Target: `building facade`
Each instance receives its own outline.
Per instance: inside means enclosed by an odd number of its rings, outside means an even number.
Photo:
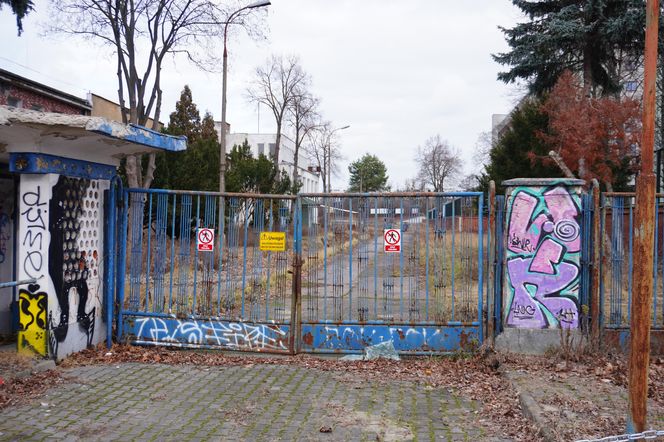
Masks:
[[[246,140],[251,147],[252,154],[256,157],[262,154],[269,158],[273,156],[276,148],[276,134],[236,133],[230,133],[230,126],[227,125],[227,153],[231,150],[234,145],[241,145]],[[312,165],[311,161],[304,153],[301,148],[299,153],[298,166],[298,177],[302,184],[300,191],[302,193],[319,193],[321,188],[320,183],[321,179],[320,172]],[[282,133],[279,157],[279,163],[281,170],[285,170],[292,179],[294,169],[295,147],[295,142]],[[222,126],[220,122],[215,122],[215,128],[219,134]]]

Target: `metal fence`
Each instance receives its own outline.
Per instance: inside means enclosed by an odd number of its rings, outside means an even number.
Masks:
[[[216,194],[218,193],[129,189],[125,191],[124,207],[119,218],[124,221],[119,232],[120,260],[118,273],[119,333],[133,343],[202,347],[220,347],[229,349],[280,352],[291,352],[293,347],[292,323],[292,251],[266,252],[259,250],[259,236],[265,232],[293,232],[292,215],[295,198],[289,196]],[[197,231],[205,227],[216,233],[210,251],[201,251],[197,246]]]
[[[635,193],[604,193],[601,202],[600,266],[601,270],[600,287],[601,323],[607,328],[622,328],[629,327],[633,280],[633,261],[640,258],[633,255],[633,238],[635,207]],[[656,200],[655,242],[653,275],[654,281],[654,292],[652,308],[652,328],[664,328],[664,194],[658,194]]]
[[[482,319],[484,301],[483,296],[484,250],[487,240],[482,193],[457,193],[435,194],[387,193],[383,194],[301,194],[298,205],[301,222],[302,270],[301,301],[302,305],[301,350],[317,352],[352,352],[361,350],[368,345],[391,340],[399,351],[412,353],[454,350],[473,341],[481,342],[483,338]],[[399,254],[386,251],[386,232],[394,228],[401,237]]]

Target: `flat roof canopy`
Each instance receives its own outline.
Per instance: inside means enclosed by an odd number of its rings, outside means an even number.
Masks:
[[[186,150],[186,137],[182,136],[177,137],[163,134],[137,125],[125,124],[96,117],[43,112],[4,106],[0,106],[0,161],[8,162],[10,153],[39,153],[109,165],[118,166],[122,157],[140,153],[155,153],[161,151],[177,152]]]

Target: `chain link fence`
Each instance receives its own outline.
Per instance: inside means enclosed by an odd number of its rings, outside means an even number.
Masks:
[[[637,440],[664,440],[664,430],[649,430],[640,433],[626,434],[619,435],[613,436],[608,436],[603,438],[595,439],[583,439],[575,442],[625,442]]]

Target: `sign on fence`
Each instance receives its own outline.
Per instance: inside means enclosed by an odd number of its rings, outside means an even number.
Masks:
[[[261,251],[272,251],[281,252],[285,251],[286,247],[286,232],[261,232],[260,236],[259,247]]]
[[[207,228],[198,228],[197,231],[197,251],[213,251],[214,247],[214,230]]]
[[[384,251],[389,253],[394,252],[399,253],[401,250],[401,234],[399,229],[384,229]]]

